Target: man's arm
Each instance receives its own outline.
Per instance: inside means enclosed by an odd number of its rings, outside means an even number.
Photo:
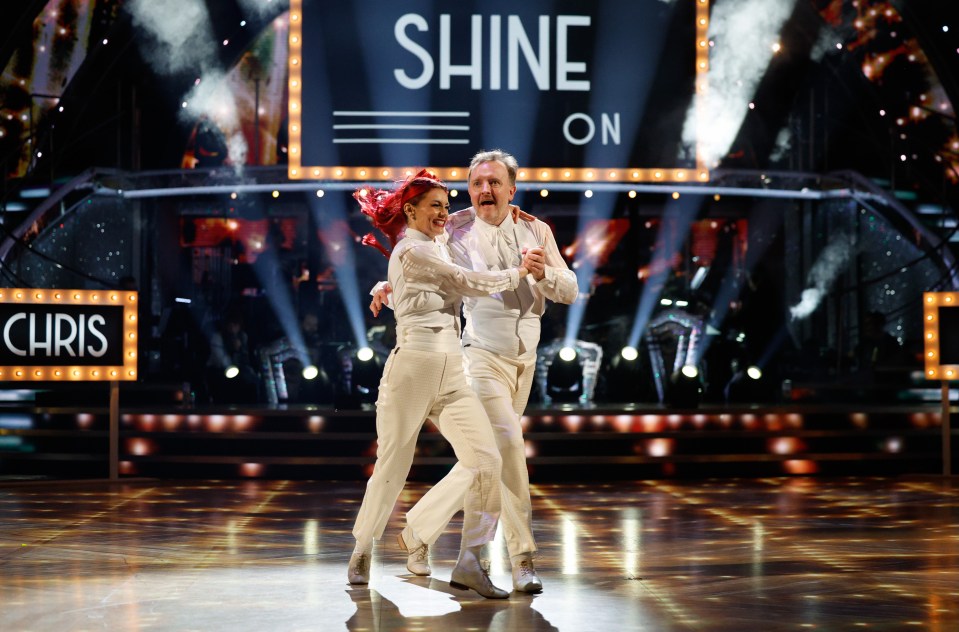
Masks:
[[[548,299],[557,303],[572,304],[576,299],[579,292],[575,273],[569,269],[559,250],[551,230],[545,223],[537,220],[530,225],[542,244],[545,258],[544,276],[536,281],[535,287]]]
[[[371,291],[373,298],[369,307],[374,316],[377,317],[384,306],[392,308],[389,303],[389,297],[392,291],[389,282],[383,281],[378,283]]]

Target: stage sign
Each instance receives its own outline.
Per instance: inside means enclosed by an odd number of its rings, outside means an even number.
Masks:
[[[708,67],[708,0],[526,0],[519,2],[500,0],[353,0],[346,2],[291,0],[289,71],[289,177],[348,180],[396,180],[426,165],[448,180],[463,180],[470,156],[482,149],[501,148],[515,155],[523,168],[517,179],[532,182],[688,182],[708,180],[709,174],[698,148],[683,142],[687,110],[701,107]]]
[[[108,381],[135,380],[137,376],[137,292],[105,290],[4,289],[0,289],[0,381]]]
[[[923,326],[925,345],[924,351],[925,359],[925,375],[927,379],[952,380],[959,379],[959,292],[925,292],[923,296]]]

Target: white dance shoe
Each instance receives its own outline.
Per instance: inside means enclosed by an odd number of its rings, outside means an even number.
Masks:
[[[494,599],[508,599],[509,593],[493,585],[489,577],[489,568],[481,564],[476,553],[467,549],[461,552],[458,562],[452,572],[450,583],[451,587],[463,590],[470,589],[487,598]]]
[[[408,553],[406,568],[413,574],[419,576],[429,576],[431,573],[431,568],[429,564],[429,545],[419,540],[412,531],[408,525],[398,535],[398,541],[400,548]]]
[[[531,555],[527,554],[523,554],[517,556],[512,559],[512,577],[514,590],[517,592],[530,593],[540,593],[543,589],[543,585],[536,572]]]
[[[348,569],[348,579],[350,584],[357,585],[369,584],[369,580],[371,561],[371,554],[368,553],[354,552],[351,556]]]

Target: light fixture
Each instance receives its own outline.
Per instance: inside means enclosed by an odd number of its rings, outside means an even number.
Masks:
[[[702,398],[703,390],[698,367],[688,364],[671,375],[665,394],[665,404],[671,408],[698,408]]]

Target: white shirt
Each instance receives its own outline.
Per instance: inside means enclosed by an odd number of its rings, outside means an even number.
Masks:
[[[469,208],[450,215],[446,228],[449,236],[448,242],[454,262],[475,271],[488,272],[502,269],[499,252],[494,244],[500,237],[496,231],[506,231],[511,236],[516,253],[512,265],[519,265],[523,248],[544,247],[546,262],[545,277],[537,282],[530,275],[519,287],[487,296],[474,295],[464,298],[464,311],[466,318],[466,328],[463,334],[463,344],[475,346],[501,355],[515,358],[534,355],[540,339],[540,319],[545,311],[546,299],[571,305],[579,294],[575,273],[568,268],[559,250],[549,226],[539,220],[514,222],[509,214],[499,226],[494,226],[476,217],[475,209]]]
[[[412,228],[406,228],[405,237],[393,248],[388,267],[388,277],[392,290],[391,304],[394,310],[398,328],[409,327],[459,330],[461,296],[484,296],[490,293],[516,289],[520,282],[519,271],[515,268],[494,272],[469,270],[444,260],[441,249],[446,249],[445,245],[435,242],[425,234]]]

